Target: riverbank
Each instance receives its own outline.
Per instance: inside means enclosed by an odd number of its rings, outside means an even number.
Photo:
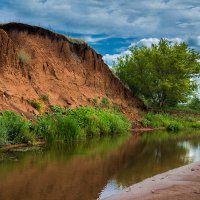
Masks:
[[[118,195],[113,195],[105,200],[122,200],[120,199],[127,200],[170,200],[200,200],[200,162],[196,162],[179,168],[177,168],[169,171],[152,177],[148,178],[141,182],[133,185],[129,187],[124,190]]]

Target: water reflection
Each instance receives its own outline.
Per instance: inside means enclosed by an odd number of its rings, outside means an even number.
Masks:
[[[165,138],[161,140],[158,136],[168,134],[164,132],[158,132],[151,135],[150,134],[140,137],[136,136],[130,137],[104,138],[73,143],[63,144],[57,144],[52,147],[47,147],[31,151],[15,152],[5,155],[7,159],[0,160],[0,199],[9,200],[47,200],[58,200],[62,199],[71,200],[87,200],[100,199],[118,192],[125,187],[142,180],[148,177],[168,170],[200,159],[200,138],[198,137],[189,140],[183,139],[181,141],[177,139],[171,140]]]

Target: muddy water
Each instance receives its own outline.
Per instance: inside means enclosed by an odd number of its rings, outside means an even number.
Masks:
[[[142,135],[143,136],[127,136],[103,138],[77,142],[72,142],[64,144],[57,144],[30,149],[18,149],[9,153],[4,154],[0,154],[0,199],[5,200],[88,200],[103,199],[113,194],[119,193],[122,189],[153,175],[196,161],[200,160],[200,137],[196,136],[186,139],[183,133],[182,139],[175,136],[171,137],[165,132],[156,132]]]

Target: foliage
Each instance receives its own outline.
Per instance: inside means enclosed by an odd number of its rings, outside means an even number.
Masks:
[[[37,125],[35,126],[36,132],[38,136],[42,136],[45,140],[50,141],[50,142],[58,140],[60,141],[64,141],[68,140],[75,139],[78,137],[81,132],[80,128],[77,123],[73,118],[66,116],[55,114],[51,115],[47,115],[39,116],[37,120]]]
[[[66,114],[67,113],[66,109],[63,108],[59,106],[55,105],[51,105],[50,107],[52,112],[54,113],[61,114]]]
[[[142,123],[144,127],[156,127],[154,128],[161,127],[165,127],[168,131],[172,131],[174,132],[179,130],[183,128],[200,128],[200,123],[198,123],[196,118],[195,117],[179,116],[174,116],[164,113],[156,113],[158,114],[153,113],[149,113],[145,115],[142,120]]]
[[[80,138],[81,137],[96,136],[105,135],[112,134],[110,135],[122,134],[126,133],[131,129],[131,124],[126,117],[119,113],[116,113],[103,110],[99,108],[83,107],[78,108],[74,109],[64,109],[57,106],[51,106],[53,114],[49,115],[44,115],[37,117],[36,124],[34,129],[37,135],[44,138],[45,140],[50,141],[61,140],[61,141]]]
[[[163,107],[164,106],[174,106],[178,103],[187,101],[189,96],[197,89],[197,85],[195,77],[199,76],[200,68],[200,64],[197,59],[200,59],[200,54],[188,48],[187,44],[183,43],[171,45],[167,40],[161,39],[158,45],[154,45],[150,48],[144,47],[133,47],[129,50],[132,54],[120,57],[114,65],[114,70],[116,74],[121,80],[124,84],[128,86],[134,93],[134,94],[143,99],[151,106]]]
[[[107,97],[103,97],[101,101],[101,106],[105,108],[109,108],[109,103],[110,105],[108,98]]]
[[[40,97],[40,99],[44,101],[44,102],[48,102],[49,100],[49,95],[47,94],[42,94]]]
[[[195,98],[191,98],[193,99],[189,102],[188,107],[191,109],[198,111],[200,111],[200,99],[197,97],[193,97]]]
[[[30,122],[29,122],[25,120],[20,116],[13,112],[9,111],[4,111],[0,117],[0,144],[17,143],[26,143],[30,142],[30,143],[34,142],[34,136],[29,132]]]
[[[23,65],[27,64],[30,60],[30,58],[28,54],[23,50],[20,50],[18,55],[19,61],[19,62]]]
[[[38,100],[32,99],[34,100],[28,100],[28,103],[34,108],[39,111],[42,109],[42,103]]]
[[[81,108],[73,109],[68,109],[67,112],[68,115],[73,117],[78,122],[80,127],[84,129],[86,134],[89,135],[113,134],[119,134],[126,133],[131,128],[131,124],[130,123],[126,117],[120,113],[106,111],[99,108],[83,107],[79,107]]]

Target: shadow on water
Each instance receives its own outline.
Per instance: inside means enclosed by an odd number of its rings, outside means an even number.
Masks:
[[[200,160],[200,138],[195,134],[190,139],[186,138],[182,135],[181,139],[175,135],[169,136],[168,132],[160,132],[148,133],[141,136],[129,136],[111,137],[98,139],[94,139],[80,142],[73,142],[62,144],[56,144],[34,149],[27,151],[28,149],[14,151],[7,154],[2,154],[0,158],[0,199],[9,200],[61,200],[87,200],[100,199],[119,192],[123,188],[131,185],[153,175],[187,164],[194,161]]]

